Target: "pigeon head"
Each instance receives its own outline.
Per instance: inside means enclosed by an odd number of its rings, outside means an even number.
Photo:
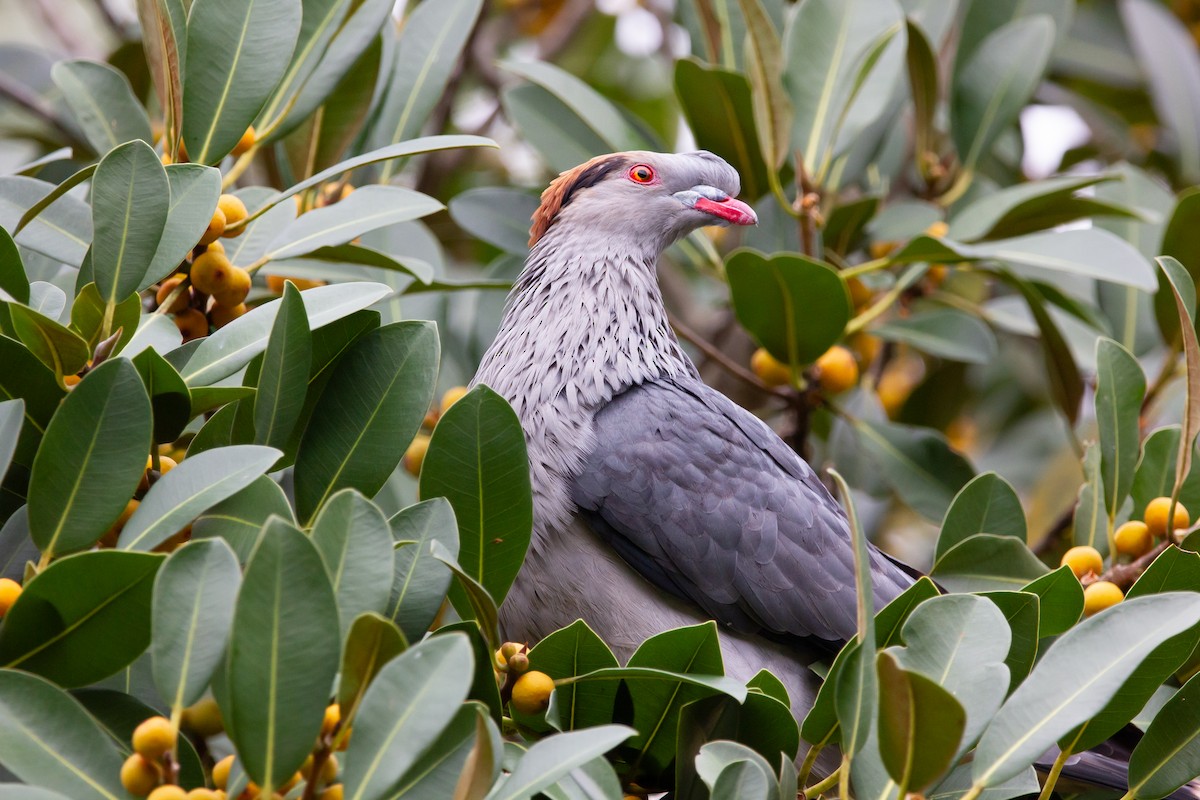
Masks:
[[[740,190],[739,173],[724,160],[706,151],[675,154],[632,151],[596,157],[562,174],[541,195],[541,205],[534,214],[529,245],[533,246],[547,236],[587,235],[609,239],[629,239],[631,245],[659,251],[696,228],[711,225],[757,225],[757,214],[745,203],[734,198]]]

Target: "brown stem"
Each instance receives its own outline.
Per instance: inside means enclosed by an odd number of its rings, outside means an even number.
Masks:
[[[762,381],[752,372],[728,357],[674,315],[668,314],[670,323],[678,335],[698,348],[710,359],[734,376],[761,391],[784,399],[791,403],[795,396],[795,392],[782,388],[769,386]]]
[[[1175,544],[1170,541],[1165,541],[1144,555],[1127,564],[1114,564],[1102,574],[1085,576],[1080,580],[1084,587],[1099,581],[1108,581],[1114,583],[1124,591],[1128,589],[1145,571],[1154,560],[1167,549]]]

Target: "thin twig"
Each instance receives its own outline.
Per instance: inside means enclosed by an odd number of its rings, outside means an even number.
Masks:
[[[669,321],[678,335],[698,348],[710,359],[734,376],[765,393],[776,396],[791,402],[794,396],[793,392],[777,387],[772,387],[763,382],[751,371],[731,359],[707,341],[696,332],[672,314],[668,314]]]
[[[1081,580],[1081,584],[1085,587],[1099,581],[1108,581],[1114,583],[1123,590],[1128,589],[1146,570],[1153,561],[1167,549],[1175,544],[1170,541],[1165,541],[1128,564],[1114,564],[1107,570],[1099,575],[1084,576]]]

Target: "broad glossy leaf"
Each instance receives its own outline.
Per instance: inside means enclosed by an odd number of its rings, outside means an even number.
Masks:
[[[297,509],[300,519],[310,520],[331,495],[342,488],[353,487],[371,497],[378,492],[404,455],[398,443],[408,442],[415,435],[432,400],[438,360],[439,347],[435,326],[427,322],[401,322],[375,329],[355,342],[337,363],[329,384],[322,394],[302,438],[296,460],[295,483]]]
[[[88,283],[78,292],[70,308],[70,328],[84,338],[89,355],[94,353],[102,338],[106,309],[105,302],[94,283]],[[111,355],[122,353],[137,331],[142,313],[141,297],[132,293],[117,304],[111,313],[110,336],[119,329],[123,332],[113,348]]]
[[[1056,636],[1070,629],[1081,617],[1084,605],[1082,587],[1070,568],[1064,566],[1026,584],[1020,591],[1036,594],[1040,597],[1040,637]]]
[[[173,712],[195,703],[200,699],[221,662],[233,618],[235,602],[242,578],[236,554],[220,539],[190,541],[170,555],[158,573],[154,588],[151,653],[155,683],[158,693]]]
[[[1142,739],[1134,749],[1129,762],[1129,795],[1140,800],[1157,800],[1168,795],[1200,774],[1200,714],[1196,711],[1200,703],[1200,675],[1189,680],[1159,711]]]
[[[1186,368],[1185,397],[1181,439],[1176,466],[1176,478],[1171,497],[1176,498],[1181,486],[1189,474],[1196,436],[1200,431],[1200,348],[1195,329],[1194,311],[1184,299],[1195,296],[1195,289],[1186,270],[1172,257],[1164,256],[1156,259],[1170,283],[1174,295],[1181,328],[1180,332]]]
[[[385,611],[390,597],[393,575],[393,540],[387,521],[379,508],[353,489],[346,489],[332,496],[316,518],[312,532],[312,539],[326,567],[337,601],[343,636],[348,634],[352,623],[362,614],[368,612],[381,613]]]
[[[1052,395],[1068,422],[1072,425],[1077,421],[1083,393],[1083,381],[1073,355],[1057,325],[1046,309],[1044,296],[1031,284],[1013,275],[1009,275],[1006,279],[1015,285],[1025,300],[1040,332],[1047,377]]]
[[[1147,655],[1163,641],[1200,622],[1200,598],[1179,592],[1129,600],[1085,620],[1054,643],[1024,682],[1012,694],[985,731],[977,749],[972,771],[975,786],[992,786],[1018,774],[1062,736],[1100,711]]]
[[[179,348],[181,343],[181,333],[171,319],[164,315],[149,314],[141,316],[135,333],[122,350],[122,355],[130,359],[147,348],[152,348],[161,353],[168,353]]]
[[[180,372],[190,387],[213,384],[237,372],[266,348],[269,335],[281,304],[279,299],[259,306],[215,332],[201,342]],[[318,287],[302,292],[300,297],[304,302],[310,329],[315,329],[367,307],[390,293],[390,287],[372,283],[358,283]]]
[[[931,573],[940,584],[955,592],[990,590],[1015,590],[1049,571],[1021,540],[1011,536],[981,533],[970,536],[948,550],[935,562]]]
[[[18,234],[27,224],[60,198],[84,182],[90,180],[97,168],[98,164],[92,164],[77,171],[57,184],[54,188],[25,211],[21,218],[13,229],[14,235]]]
[[[956,241],[972,241],[1010,237],[1046,229],[1071,219],[1063,217],[1067,209],[1074,208],[1082,200],[1075,194],[1081,190],[1118,177],[1117,175],[1092,175],[1084,176],[1057,177],[1017,184],[984,194],[955,212],[950,220],[947,236]]]
[[[460,591],[465,598],[463,605],[464,611],[460,616],[473,622],[486,640],[490,650],[494,651],[500,647],[498,620],[498,605],[482,584],[463,569],[440,542],[434,541],[429,544],[433,556],[449,568],[456,581],[454,588]]]
[[[224,669],[225,691],[217,694],[227,731],[249,776],[263,788],[278,787],[298,769],[317,737],[339,663],[340,643],[336,601],[318,552],[309,539],[291,525],[277,518],[268,521],[249,561],[237,600]]]
[[[544,672],[554,679],[571,677],[618,665],[617,659],[608,647],[583,620],[577,620],[569,626],[558,630],[540,640],[529,653],[530,668]],[[553,708],[546,719],[559,730],[572,730],[600,725],[611,721],[618,685],[614,682],[588,682],[576,685],[565,685],[555,689]]]
[[[471,649],[464,635],[454,634],[432,638],[410,648],[391,661],[379,671],[363,699],[346,756],[343,777],[346,797],[356,800],[373,800],[390,796],[388,791],[412,766],[423,749],[431,744],[451,719],[467,695],[473,670]]]
[[[112,359],[91,370],[61,404],[46,431],[33,464],[29,495],[29,517],[32,536],[44,554],[57,555],[88,547],[100,538],[126,506],[143,474],[151,437],[151,411],[148,397],[134,366],[125,359]]]
[[[154,483],[120,533],[117,546],[124,550],[148,551],[162,543],[195,519],[203,511],[239,492],[268,471],[282,454],[277,449],[252,445],[237,445],[203,452],[185,459]]]
[[[419,134],[435,105],[442,97],[482,8],[482,0],[444,0],[435,6],[417,7],[409,14],[397,43],[393,74],[376,115],[371,143],[377,147],[409,140]],[[384,168],[382,179],[386,183],[394,173],[395,164],[388,164]]]
[[[54,562],[26,585],[17,603],[11,609],[0,632],[0,662],[6,668],[30,671],[66,687],[84,686],[106,678],[131,663],[148,647],[151,635],[150,605],[154,577],[163,559],[161,555],[124,553],[109,549],[76,554]]]
[[[1032,592],[1020,591],[992,591],[981,595],[994,603],[1004,615],[1011,633],[1011,643],[1003,663],[1008,667],[1010,678],[1009,687],[1017,685],[1027,676],[1033,665],[1039,650],[1041,603],[1040,597]]]
[[[457,633],[466,634],[473,650],[474,669],[472,683],[468,693],[468,698],[483,705],[487,715],[495,725],[503,724],[504,713],[494,663],[495,653],[501,642],[496,628],[486,632],[483,628],[485,623],[475,620],[461,620],[442,625],[432,632],[431,636],[441,636]],[[543,724],[532,729],[539,730],[546,728]],[[533,721],[541,723],[540,716]],[[524,720],[530,717],[519,717]]]
[[[292,513],[286,497],[277,483],[269,477],[264,475],[256,479],[240,491],[205,511],[193,522],[192,539],[219,538],[224,539],[236,553],[239,561],[244,563],[249,557],[262,527],[272,515],[292,521]]]
[[[486,386],[477,386],[448,410],[439,420],[422,467],[419,490],[421,498],[445,497],[453,508],[459,525],[459,562],[471,577],[482,585],[500,604],[521,567],[530,539],[533,521],[533,506],[524,436],[518,419],[505,400]],[[467,615],[466,598],[456,586],[448,595],[461,615]]]
[[[951,99],[951,130],[963,167],[972,171],[979,161],[988,155],[1000,134],[1011,125],[1036,88],[1047,65],[1054,41],[1055,26],[1051,18],[1039,15],[1014,21],[992,32],[956,71]]]
[[[178,135],[182,116],[182,76],[186,53],[186,39],[187,11],[182,0],[137,0],[136,6],[143,37],[143,47],[154,85],[160,108],[164,109],[164,132],[169,152]]]
[[[548,737],[534,744],[521,758],[506,781],[496,786],[487,796],[486,800],[524,800],[546,789],[570,772],[611,750],[634,735],[634,730],[624,725],[605,725]]]
[[[792,108],[782,83],[783,68],[784,64],[780,37],[761,0],[738,0],[747,26],[745,57],[746,73],[753,90],[752,95],[754,117],[761,149],[769,160],[769,167],[776,170],[783,166],[790,148],[791,138]]]
[[[449,213],[456,223],[470,234],[509,253],[524,256],[528,250],[529,222],[538,205],[538,199],[529,193],[515,189],[499,187],[482,187],[461,192],[449,202]]]
[[[391,800],[400,800],[404,798],[429,798],[453,796],[473,750],[478,740],[477,732],[478,720],[488,712],[481,704],[468,701],[460,706],[452,718],[401,779],[395,783],[387,796]]]
[[[1013,536],[1024,542],[1027,534],[1025,515],[1019,498],[1010,484],[994,472],[987,472],[979,475],[966,484],[954,498],[943,521],[934,556],[936,560],[956,544],[977,533],[988,533]]]
[[[1101,449],[1099,443],[1093,443],[1088,446],[1083,459],[1084,482],[1081,486],[1073,517],[1073,528],[1072,539],[1075,544],[1090,546],[1096,549],[1103,555],[1108,555],[1108,539],[1109,521],[1105,489],[1101,467]]]
[[[344,244],[369,231],[382,227],[419,218],[444,209],[443,205],[427,195],[401,187],[381,186],[364,186],[336,204],[312,210],[303,215],[278,234],[268,247],[267,256],[273,260],[295,257],[320,248]]]
[[[57,62],[51,71],[54,81],[94,150],[102,155],[122,143],[139,138],[150,145],[154,140],[149,120],[144,109],[135,96],[128,80],[123,73],[106,64],[85,59],[77,59]]]
[[[13,237],[17,243],[57,261],[74,266],[80,265],[93,238],[91,207],[70,194],[58,199]],[[55,185],[36,179],[18,176],[0,177],[0,227],[13,231],[26,211],[54,190]]]
[[[0,480],[3,479],[16,451],[24,421],[25,413],[25,404],[22,398],[0,401]]]
[[[1200,252],[1191,233],[1200,220],[1200,187],[1182,191],[1172,211],[1161,238],[1160,251],[1177,259],[1188,272],[1194,285],[1200,276]],[[1160,273],[1159,289],[1154,296],[1154,312],[1163,340],[1168,343],[1177,340],[1179,333],[1179,319],[1170,285],[1165,274]],[[1194,318],[1195,298],[1184,298]]]
[[[525,139],[535,148],[552,170],[559,172],[568,170],[594,156],[610,152],[614,149],[596,133],[564,102],[540,86],[532,84],[523,84],[501,90],[501,99],[506,115]]]
[[[894,656],[886,651],[878,655],[876,664],[880,690],[878,734],[881,755],[890,775],[906,792],[923,789],[948,769],[957,752],[966,721],[966,712],[952,694],[930,678],[920,673],[903,669]]]
[[[408,639],[417,641],[434,621],[451,583],[451,572],[446,565],[433,556],[430,545],[436,540],[456,558],[459,551],[458,528],[453,508],[445,497],[436,497],[405,508],[391,518],[389,524],[396,544],[393,583],[386,615],[398,625]]]
[[[15,462],[28,467],[33,463],[38,444],[65,393],[54,374],[48,369],[26,348],[20,342],[0,335],[0,361],[10,368],[0,371],[0,401],[21,398],[24,402],[24,419],[21,438],[14,456]]]
[[[692,763],[696,752],[707,742],[726,740],[751,748],[770,764],[770,768],[777,771],[785,764],[792,766],[800,747],[799,731],[792,713],[786,691],[780,686],[782,698],[750,690],[740,704],[726,695],[711,696],[690,703],[681,710],[676,755],[676,791],[683,795],[687,793],[694,774]],[[753,679],[747,687],[755,687]]]
[[[870,422],[861,418],[853,424],[860,443],[867,456],[882,470],[884,479],[907,504],[930,519],[942,519],[954,497],[973,476],[973,469],[963,457],[951,449],[943,437],[930,429],[887,422]]]
[[[303,269],[324,264],[331,266],[336,264],[343,269],[347,266],[373,268],[409,274],[422,284],[430,284],[434,279],[435,271],[433,265],[417,258],[405,257],[395,258],[379,251],[353,244],[347,244],[338,246],[322,247],[301,256],[299,261],[293,260],[274,264],[265,271],[269,274],[282,273],[291,270],[293,273],[298,265]],[[357,274],[374,277],[379,273],[373,273],[368,269],[361,269]]]
[[[126,800],[129,796],[122,787],[119,775],[122,760],[114,744],[77,700],[46,680],[20,671],[4,669],[0,671],[0,704],[6,723],[0,730],[0,764],[24,781],[59,793],[74,800]],[[27,800],[45,800],[31,793]]]
[[[91,354],[86,341],[73,331],[54,320],[23,305],[9,304],[8,309],[12,325],[17,337],[40,361],[57,375],[71,375],[79,371],[86,363]]]
[[[370,683],[383,667],[407,648],[407,642],[404,636],[392,622],[377,614],[366,612],[354,620],[346,637],[339,679],[337,698],[344,719],[351,719],[355,714]]]
[[[199,241],[209,224],[221,192],[221,174],[217,169],[197,164],[172,164],[165,167],[170,189],[170,202],[167,219],[153,258],[138,287],[139,292],[173,273]]]
[[[930,355],[966,363],[987,364],[995,358],[997,350],[996,339],[990,328],[977,317],[953,309],[936,309],[899,319],[871,328],[871,334],[887,341],[904,342]]]
[[[1139,453],[1141,407],[1145,394],[1146,380],[1138,362],[1127,350],[1113,340],[1101,337],[1096,343],[1097,378],[1095,403],[1101,456],[1101,472],[1105,488],[1104,497],[1107,512],[1110,518],[1115,518],[1129,494]]]
[[[708,787],[713,800],[768,800],[779,795],[771,766],[762,755],[739,743],[726,741],[713,741],[703,745],[695,758],[695,768],[698,775]]]
[[[21,303],[28,303],[29,299],[30,283],[25,271],[20,253],[12,237],[7,230],[0,228],[0,293],[6,293],[12,298]]]
[[[840,338],[852,312],[849,297],[843,281],[831,267],[808,257],[795,254],[779,254],[769,256],[743,248],[730,255],[725,264],[737,319],[775,358],[796,368],[815,360]]]
[[[676,61],[674,77],[675,91],[688,124],[696,137],[697,145],[720,156],[737,169],[742,181],[742,193],[749,198],[762,197],[769,189],[764,161],[756,128],[749,82],[741,74],[704,64],[694,56]],[[789,216],[788,223],[795,225]]]
[[[280,308],[275,318],[264,355],[254,402],[255,443],[285,449],[305,404],[312,354],[312,337],[303,301],[295,285],[289,282],[285,286]]]
[[[116,304],[138,289],[153,262],[167,221],[169,204],[162,201],[170,196],[170,185],[165,171],[158,157],[147,143],[137,140],[118,146],[103,157],[92,181],[92,219],[95,232],[91,250],[93,277],[102,298],[109,304]]]
[[[200,164],[214,164],[231,151],[254,120],[286,70],[300,30],[302,12],[301,3],[290,0],[195,0],[190,9],[187,27],[187,49],[193,56],[186,62],[183,92],[183,137],[190,159]]]
[[[175,441],[192,417],[192,402],[188,388],[174,368],[154,350],[147,349],[135,356],[134,362],[150,397],[154,418],[153,440],[157,443],[167,443]]]

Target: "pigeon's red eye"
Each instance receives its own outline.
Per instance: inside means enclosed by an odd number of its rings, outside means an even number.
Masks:
[[[654,170],[646,164],[639,164],[631,168],[629,172],[630,179],[637,183],[646,184],[654,180],[655,176]]]

